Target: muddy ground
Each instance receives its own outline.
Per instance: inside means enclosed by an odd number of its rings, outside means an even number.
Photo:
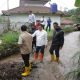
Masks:
[[[23,65],[22,67],[23,63],[19,63],[13,62],[15,63],[9,63],[0,65],[0,80],[65,80],[62,78],[64,78],[57,66],[59,65],[57,64],[53,62],[54,63],[45,62],[41,63],[33,64],[32,69],[32,70],[31,74],[27,77],[23,77],[22,78],[21,73],[23,70]]]
[[[31,74],[27,77],[21,77],[21,72],[23,71],[23,67],[24,67],[22,59],[20,55],[20,54],[13,55],[8,58],[5,59],[0,61],[0,80],[66,80],[64,79],[66,72],[67,74],[70,70],[72,66],[72,61],[71,59],[74,54],[78,51],[80,51],[80,44],[79,46],[80,42],[79,43],[80,39],[80,32],[75,32],[71,33],[65,36],[65,42],[63,48],[60,52],[60,59],[61,63],[59,64],[58,64],[55,62],[50,63],[50,57],[49,50],[48,52],[51,43],[50,41],[48,47],[45,51],[45,55],[43,63],[33,63],[32,70]]]

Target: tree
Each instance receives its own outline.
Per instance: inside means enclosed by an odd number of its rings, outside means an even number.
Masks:
[[[72,19],[72,21],[73,19],[75,23],[80,23],[80,8],[76,8],[78,9],[73,9],[68,11],[68,14],[70,14]]]
[[[75,6],[78,7],[80,7],[80,0],[76,0],[75,2]]]

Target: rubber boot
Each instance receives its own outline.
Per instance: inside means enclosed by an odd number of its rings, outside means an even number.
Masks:
[[[38,54],[36,53],[34,53],[34,60],[37,60],[38,58]]]
[[[43,55],[44,54],[40,53],[39,58],[40,62],[43,62]]]
[[[54,56],[55,55],[51,54],[51,62],[54,61]]]
[[[56,62],[59,63],[60,63],[59,58],[60,57],[56,57]]]
[[[54,53],[54,61],[56,61],[56,55]]]
[[[24,76],[24,77],[29,75],[30,74],[30,70],[29,67],[25,67],[25,71],[20,75]]]
[[[51,54],[51,62],[54,61],[56,61],[56,55],[55,54]]]
[[[32,64],[30,62],[29,67],[29,69],[32,70]]]

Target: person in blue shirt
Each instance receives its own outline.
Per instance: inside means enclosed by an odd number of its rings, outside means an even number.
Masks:
[[[47,22],[46,32],[49,27],[49,31],[51,31],[51,20],[49,16]]]

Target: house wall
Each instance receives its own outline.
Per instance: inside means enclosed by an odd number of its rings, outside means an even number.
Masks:
[[[28,22],[28,14],[14,14],[16,15],[11,15],[10,18],[11,27],[14,28],[17,26],[18,29],[19,27],[27,22]],[[36,14],[36,20],[40,20],[43,15],[45,19],[45,25],[46,23],[45,27],[47,25],[46,22],[48,17],[50,17],[52,21],[51,25],[52,27],[53,22],[58,22],[59,26],[60,24],[60,16],[53,15],[47,14],[42,15],[44,14]]]

